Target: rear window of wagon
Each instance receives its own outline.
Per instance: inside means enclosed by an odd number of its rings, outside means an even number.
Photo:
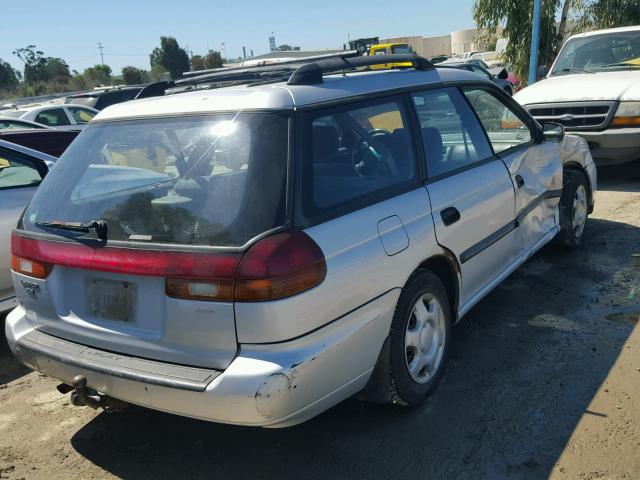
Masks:
[[[108,224],[108,240],[231,247],[241,246],[254,237],[285,224],[289,121],[286,114],[276,113],[231,113],[171,118],[132,120],[91,124],[83,131],[62,156],[45,180],[25,212],[23,226],[27,230],[57,234],[56,228],[37,225],[43,222],[88,222],[100,219]]]

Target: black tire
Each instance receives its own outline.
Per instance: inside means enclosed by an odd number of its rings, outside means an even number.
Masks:
[[[574,227],[574,202],[578,191],[582,186],[583,191],[588,195],[589,190],[587,181],[583,173],[576,170],[566,169],[563,174],[563,190],[559,205],[560,219],[560,225],[561,229],[557,237],[557,242],[562,244],[570,248],[577,248],[581,243],[584,232],[584,227],[577,230]],[[588,197],[587,200],[587,209],[588,207]],[[586,216],[584,221],[586,225]]]
[[[422,404],[435,390],[442,377],[447,360],[451,334],[451,312],[446,290],[437,276],[428,271],[419,271],[410,280],[404,289],[399,299],[392,323],[390,337],[389,362],[389,378],[390,398],[392,403],[407,406],[416,406]],[[418,299],[426,294],[430,294],[438,300],[444,314],[445,330],[441,359],[437,368],[426,383],[418,383],[411,376],[407,363],[407,349],[405,345],[405,334],[409,323],[412,319],[412,310]]]

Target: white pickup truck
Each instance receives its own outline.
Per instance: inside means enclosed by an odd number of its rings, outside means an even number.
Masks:
[[[552,121],[562,123],[567,131],[582,136],[588,143],[593,157],[598,165],[632,162],[640,159],[640,26],[635,26],[589,32],[570,37],[564,45],[545,79],[518,92],[514,97],[522,105],[541,123]]]

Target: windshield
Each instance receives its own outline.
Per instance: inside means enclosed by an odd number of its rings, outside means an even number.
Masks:
[[[78,222],[105,221],[108,228],[108,240],[222,246],[241,246],[255,236],[285,223],[285,195],[288,149],[288,118],[284,115],[273,113],[240,113],[124,121],[90,124],[68,148],[47,177],[25,212],[24,229],[57,234],[68,233],[43,224],[50,222]]]
[[[409,45],[405,44],[400,44],[402,45],[396,45],[392,46],[392,53],[395,54],[409,54],[411,53],[411,49]]]
[[[615,70],[640,68],[640,30],[636,31],[611,33],[572,39],[567,42],[559,54],[550,76],[560,75],[573,73],[610,71]]]

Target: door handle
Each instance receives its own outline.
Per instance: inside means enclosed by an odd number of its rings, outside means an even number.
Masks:
[[[440,214],[443,222],[445,226],[451,225],[461,219],[460,212],[454,207],[448,207],[441,211]]]
[[[525,183],[524,179],[523,178],[520,174],[516,174],[515,177],[516,184],[519,189],[523,187]]]

